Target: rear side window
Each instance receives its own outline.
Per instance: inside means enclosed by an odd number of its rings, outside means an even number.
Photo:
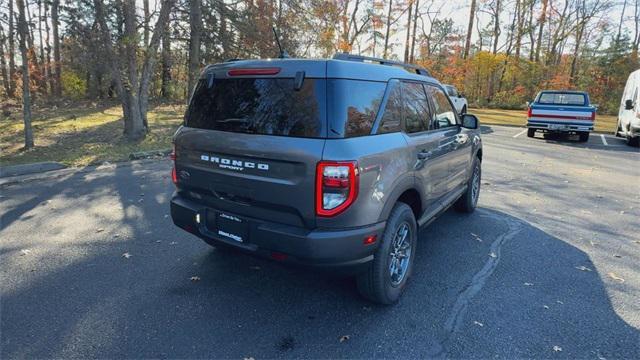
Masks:
[[[388,83],[389,89],[389,93],[382,118],[377,133],[380,134],[398,132],[401,130],[401,123],[404,105],[402,97],[402,91],[399,80],[392,80]]]
[[[329,124],[330,131],[335,135],[347,137],[354,137],[368,135],[370,134],[384,95],[386,84],[381,82],[341,79],[329,79],[327,82],[328,104],[330,109]]]
[[[427,98],[423,87],[420,83],[407,82],[403,82],[403,93],[405,100],[405,132],[410,133],[419,132],[428,130],[429,124],[431,117]]]
[[[457,125],[456,124],[456,113],[444,92],[441,89],[434,86],[429,85],[424,87],[427,91],[433,102],[434,108],[434,114],[433,118],[432,129],[440,129]]]
[[[538,104],[563,105],[573,105],[582,106],[586,105],[586,99],[583,94],[567,93],[541,93],[541,94],[538,100]]]
[[[243,79],[214,79],[210,88],[205,80],[200,81],[195,90],[185,118],[185,125],[189,127],[232,132],[300,137],[322,137],[325,118],[325,80],[313,79],[305,79],[301,90],[294,90],[294,79],[283,78]]]
[[[458,95],[457,89],[455,87],[448,85],[444,87],[446,88],[447,94],[451,97],[457,97]]]

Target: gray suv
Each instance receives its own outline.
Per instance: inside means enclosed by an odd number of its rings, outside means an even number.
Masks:
[[[174,224],[216,246],[229,246],[279,261],[335,270],[356,275],[360,292],[371,301],[387,304],[397,301],[405,287],[415,262],[418,230],[452,205],[462,212],[473,212],[480,190],[482,147],[477,118],[470,114],[458,115],[441,84],[422,68],[403,63],[339,53],[332,59],[315,60],[301,59],[238,60],[208,66],[204,69],[191,97],[183,126],[175,133],[172,178],[177,188],[171,202],[171,214]]]

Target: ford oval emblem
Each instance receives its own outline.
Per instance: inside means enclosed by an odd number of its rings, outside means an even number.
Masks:
[[[190,174],[189,172],[185,170],[181,170],[179,173],[180,178],[184,180],[188,180],[190,178]]]

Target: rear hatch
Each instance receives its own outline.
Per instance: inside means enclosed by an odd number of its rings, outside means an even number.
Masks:
[[[175,135],[177,184],[185,194],[217,209],[240,215],[291,225],[310,227],[315,226],[314,189],[316,164],[321,160],[327,131],[325,63],[321,61],[297,60],[277,60],[273,61],[244,61],[222,64],[207,68],[203,73],[195,89],[185,116],[185,126]]]

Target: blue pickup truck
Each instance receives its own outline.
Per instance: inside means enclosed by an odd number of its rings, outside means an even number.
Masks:
[[[586,92],[572,91],[550,91],[546,90],[538,93],[534,101],[528,105],[527,123],[528,133],[528,137],[534,137],[536,131],[573,134],[577,134],[581,142],[587,142],[590,134],[594,127],[596,112],[596,107],[590,104],[589,96]]]

